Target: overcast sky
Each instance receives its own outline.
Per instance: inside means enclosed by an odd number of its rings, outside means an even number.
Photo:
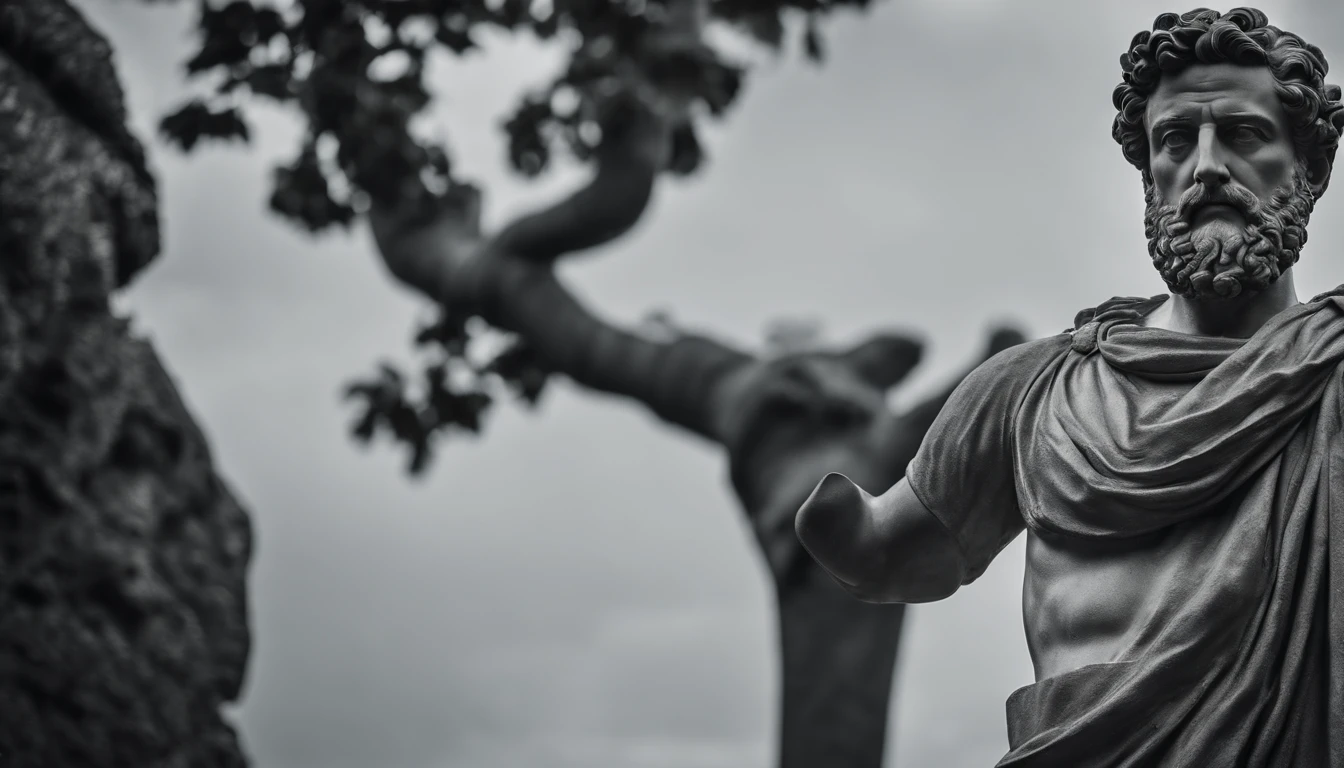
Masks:
[[[274,111],[260,114],[250,149],[207,149],[185,159],[155,140],[150,153],[160,182],[165,252],[122,302],[157,348],[214,445],[217,466],[251,511],[259,542],[250,582],[256,643],[237,723],[258,768],[764,768],[772,761],[777,682],[772,593],[763,565],[727,487],[725,461],[714,448],[665,429],[639,407],[556,385],[535,414],[504,406],[491,417],[487,437],[450,446],[424,482],[406,480],[400,454],[383,445],[367,451],[349,441],[339,386],[383,357],[404,358],[411,325],[427,308],[383,275],[364,229],[314,240],[265,212],[270,165],[293,149],[297,122]],[[1115,295],[1153,295],[1163,288],[1144,251],[1140,181],[1109,136],[1118,54],[1167,4],[1060,0],[887,0],[866,16],[842,16],[827,25],[828,64],[762,60],[734,112],[710,137],[711,164],[695,179],[664,184],[646,221],[626,239],[563,269],[569,285],[603,315],[628,324],[661,307],[682,324],[754,346],[773,317],[817,317],[840,343],[883,325],[919,329],[932,345],[907,398],[927,390],[975,355],[989,322],[1013,317],[1036,336],[1066,328],[1077,310]],[[943,603],[912,609],[899,668],[889,765],[988,766],[1006,750],[1003,700],[1032,677],[1019,617],[1023,543],[1019,538],[978,582]],[[574,183],[572,170],[532,185],[507,174],[498,122],[524,87],[544,82],[558,57],[524,41],[492,40],[485,53],[442,72],[440,113],[461,170],[487,188],[487,219],[494,224]],[[82,0],[94,23],[111,37],[140,136],[189,92],[179,76],[195,6]],[[1296,279],[1303,298],[1341,283],[1340,192],[1321,201]],[[1326,0],[1262,3],[1274,24],[1299,31],[1344,63],[1344,15]]]

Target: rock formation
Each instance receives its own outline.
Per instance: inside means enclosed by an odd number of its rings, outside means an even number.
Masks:
[[[246,763],[236,734],[220,710],[240,694],[250,645],[245,584],[252,543],[248,518],[215,470],[207,444],[149,343],[133,337],[108,300],[157,255],[159,244],[155,186],[139,142],[130,134],[110,46],[65,0],[4,0],[0,5],[0,765],[5,768],[242,766]]]

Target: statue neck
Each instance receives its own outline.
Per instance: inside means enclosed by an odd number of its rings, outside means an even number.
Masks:
[[[1250,296],[1241,296],[1231,299],[1199,299],[1173,295],[1144,319],[1144,326],[1186,334],[1235,338],[1250,338],[1271,318],[1283,310],[1300,303],[1295,290],[1292,270],[1288,269],[1267,289]]]

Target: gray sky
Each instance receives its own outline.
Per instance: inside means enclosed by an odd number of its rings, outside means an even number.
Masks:
[[[428,310],[384,276],[363,230],[313,240],[264,211],[270,165],[294,147],[297,122],[280,112],[262,112],[251,149],[207,149],[185,159],[156,141],[150,151],[162,188],[165,253],[121,302],[157,347],[212,441],[218,466],[252,512],[259,543],[251,580],[256,645],[237,722],[256,765],[266,768],[590,768],[764,768],[772,757],[776,675],[772,596],[763,566],[727,488],[725,463],[716,450],[663,428],[639,407],[557,385],[536,414],[505,406],[492,416],[486,438],[448,447],[425,482],[406,480],[399,451],[359,448],[344,436],[351,413],[338,399],[339,386],[383,357],[404,358],[412,321]],[[932,342],[927,362],[903,399],[927,390],[975,355],[990,321],[1013,317],[1038,336],[1066,328],[1077,310],[1115,295],[1153,295],[1163,289],[1144,252],[1139,179],[1109,135],[1120,50],[1168,4],[1028,0],[888,0],[866,16],[843,16],[827,26],[830,60],[823,68],[763,58],[735,112],[710,136],[711,165],[696,179],[663,185],[650,216],[632,235],[563,269],[570,286],[604,316],[628,324],[661,307],[682,324],[755,345],[772,317],[824,318],[828,337],[843,342],[882,325],[920,329]],[[1006,749],[1003,700],[1032,677],[1020,621],[1021,539],[974,585],[941,604],[913,608],[900,665],[889,762],[907,766],[990,766]],[[533,185],[507,174],[497,123],[524,86],[543,82],[557,58],[522,41],[493,40],[486,53],[442,71],[440,113],[462,169],[487,188],[487,219],[496,223],[574,183],[573,169]],[[195,6],[82,0],[93,21],[112,38],[140,136],[188,92],[178,75]],[[1337,191],[1319,205],[1296,280],[1303,298],[1340,283],[1338,252],[1344,237]],[[1275,25],[1300,32],[1344,63],[1344,14],[1324,0],[1261,3]]]

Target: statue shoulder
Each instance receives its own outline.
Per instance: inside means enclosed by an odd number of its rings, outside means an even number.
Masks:
[[[1012,346],[991,357],[981,364],[972,375],[992,376],[997,379],[1007,377],[1033,379],[1042,371],[1058,360],[1070,349],[1072,342],[1072,330]]]
[[[966,414],[972,418],[982,418],[990,412],[1011,413],[1034,382],[1057,365],[1071,348],[1071,333],[1061,333],[1020,344],[1006,349],[991,357],[976,368],[958,385],[944,410]]]

